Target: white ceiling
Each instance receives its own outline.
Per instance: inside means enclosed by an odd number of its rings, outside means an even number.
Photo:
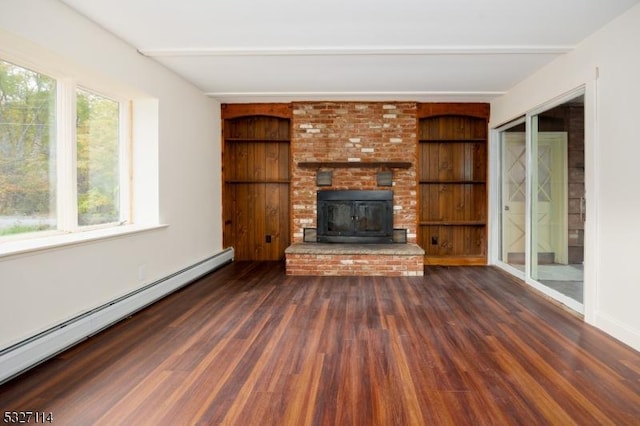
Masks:
[[[499,95],[556,57],[571,50],[582,40],[640,0],[268,0],[62,0],[68,5],[192,82],[204,92],[225,102],[274,101],[329,99],[386,99],[487,101]]]

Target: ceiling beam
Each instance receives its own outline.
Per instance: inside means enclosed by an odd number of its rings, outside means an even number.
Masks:
[[[324,92],[312,91],[255,92],[220,92],[206,92],[205,95],[223,102],[234,103],[257,102],[289,102],[302,100],[307,101],[336,101],[340,100],[359,101],[411,101],[426,102],[445,101],[450,102],[454,101],[467,102],[488,102],[507,93],[503,91],[401,91],[394,92],[390,91],[330,91]]]
[[[217,56],[330,56],[363,55],[389,56],[398,55],[412,56],[471,55],[526,55],[549,54],[563,54],[573,50],[575,46],[563,45],[535,45],[513,46],[508,45],[448,46],[349,46],[343,47],[329,46],[307,47],[294,46],[272,47],[232,47],[202,48],[163,48],[139,49],[140,54],[151,57]]]

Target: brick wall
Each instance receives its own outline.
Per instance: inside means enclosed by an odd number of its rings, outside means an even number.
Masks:
[[[292,166],[291,186],[292,190],[292,242],[303,242],[303,228],[316,228],[316,191],[322,189],[389,189],[377,187],[376,174],[381,168],[333,168],[332,187],[316,187],[316,170],[298,167],[299,162],[327,161],[342,162],[390,161],[395,162],[409,162],[413,165],[408,169],[393,169],[394,213],[394,228],[406,228],[408,242],[416,242],[417,204],[416,165],[417,145],[417,105],[413,102],[299,102],[293,104],[293,112],[291,142]]]

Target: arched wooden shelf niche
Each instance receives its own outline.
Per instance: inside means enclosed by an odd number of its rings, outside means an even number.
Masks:
[[[291,104],[223,104],[221,108],[222,128],[223,228],[223,242],[225,247],[234,247],[236,260],[279,260],[284,258],[284,251],[290,244],[289,220],[290,214],[289,188],[290,184],[290,130],[292,111]]]
[[[425,249],[425,264],[454,265],[487,264],[487,164],[489,104],[481,103],[429,103],[418,105],[418,123],[419,157],[418,163],[419,203],[418,244]]]

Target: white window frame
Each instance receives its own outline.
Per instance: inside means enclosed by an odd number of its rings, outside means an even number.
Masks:
[[[157,101],[149,102],[145,99],[140,102],[126,94],[130,90],[125,90],[116,83],[113,91],[99,77],[96,84],[85,76],[81,79],[73,78],[75,67],[61,67],[59,62],[54,60],[41,62],[33,59],[41,55],[28,56],[13,49],[4,49],[0,44],[0,60],[40,73],[56,80],[56,185],[56,229],[0,237],[0,259],[60,247],[110,238],[167,227],[158,222],[157,199],[157,192],[152,184],[157,181],[157,171],[154,167],[149,168],[148,162],[143,164],[144,171],[153,174],[145,180],[140,190],[151,188],[147,202],[152,202],[142,210],[144,220],[138,224],[133,224],[134,208],[133,193],[134,189],[133,138],[137,133],[144,140],[156,140],[157,135],[149,130],[157,118]],[[78,88],[110,99],[119,103],[119,119],[120,217],[118,222],[86,226],[78,226],[76,147],[76,92]],[[153,115],[145,117],[141,129],[135,130],[132,118],[135,110]]]
[[[91,87],[79,84],[76,80],[69,78],[59,78],[49,73],[39,71],[33,67],[0,57],[0,60],[8,62],[14,65],[46,76],[56,81],[55,136],[55,146],[56,158],[49,161],[55,161],[56,175],[56,229],[18,234],[4,237],[0,237],[0,242],[54,235],[61,233],[71,233],[119,226],[130,222],[131,215],[130,186],[132,168],[130,164],[131,158],[131,124],[130,102]],[[77,137],[76,132],[77,110],[77,93],[78,89],[104,97],[118,103],[119,107],[119,151],[119,219],[114,222],[85,226],[79,226],[78,220],[77,165]]]
[[[73,83],[73,129],[68,129],[73,132],[73,147],[66,148],[72,150],[73,168],[65,174],[73,178],[71,190],[71,195],[75,201],[73,205],[75,211],[69,212],[73,215],[69,219],[75,218],[75,222],[68,232],[74,232],[118,226],[131,223],[132,214],[131,209],[130,184],[132,180],[131,151],[131,102],[96,90],[92,88]],[[77,165],[77,152],[76,121],[77,89],[97,95],[118,103],[119,107],[119,115],[118,119],[119,129],[119,152],[119,219],[115,222],[93,225],[82,226],[78,225]],[[61,188],[57,188],[60,194]]]

